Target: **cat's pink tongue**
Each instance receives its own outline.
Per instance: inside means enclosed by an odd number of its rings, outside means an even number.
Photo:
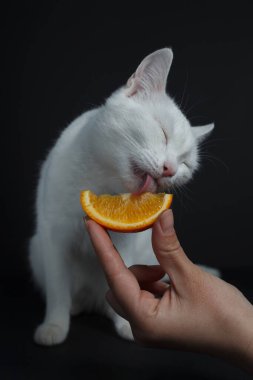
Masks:
[[[139,189],[135,192],[132,194],[138,195],[147,191],[150,187],[150,186],[154,180],[153,179],[149,174],[146,174],[146,177],[144,182]]]

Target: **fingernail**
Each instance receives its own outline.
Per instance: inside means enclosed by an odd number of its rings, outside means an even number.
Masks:
[[[88,229],[87,226],[88,228],[87,221],[90,219],[87,215],[83,217],[84,224],[87,229]]]
[[[171,233],[174,231],[173,218],[171,214],[172,213],[171,210],[167,210],[163,212],[160,218],[160,225],[163,232],[167,234]]]

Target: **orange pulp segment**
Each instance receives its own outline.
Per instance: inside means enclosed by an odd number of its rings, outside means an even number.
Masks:
[[[129,193],[116,195],[102,194],[104,195],[96,195],[89,190],[81,191],[80,201],[84,212],[92,219],[108,229],[120,232],[136,232],[144,230],[150,227],[156,220],[163,211],[169,208],[172,202],[173,195],[171,194],[161,193],[155,194],[147,192],[137,195]]]

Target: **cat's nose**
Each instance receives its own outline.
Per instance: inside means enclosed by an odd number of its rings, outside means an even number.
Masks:
[[[173,177],[175,174],[176,173],[176,169],[173,168],[169,163],[165,162],[163,168],[162,178],[163,177]]]

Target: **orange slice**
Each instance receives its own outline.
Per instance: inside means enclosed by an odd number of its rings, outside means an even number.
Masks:
[[[83,209],[89,217],[101,225],[111,230],[122,232],[135,232],[144,230],[150,227],[156,220],[163,211],[170,207],[173,196],[172,194],[161,193],[155,194],[147,192],[137,195],[129,193],[116,195],[103,194],[98,196],[90,191],[86,190],[81,192],[80,200]]]

